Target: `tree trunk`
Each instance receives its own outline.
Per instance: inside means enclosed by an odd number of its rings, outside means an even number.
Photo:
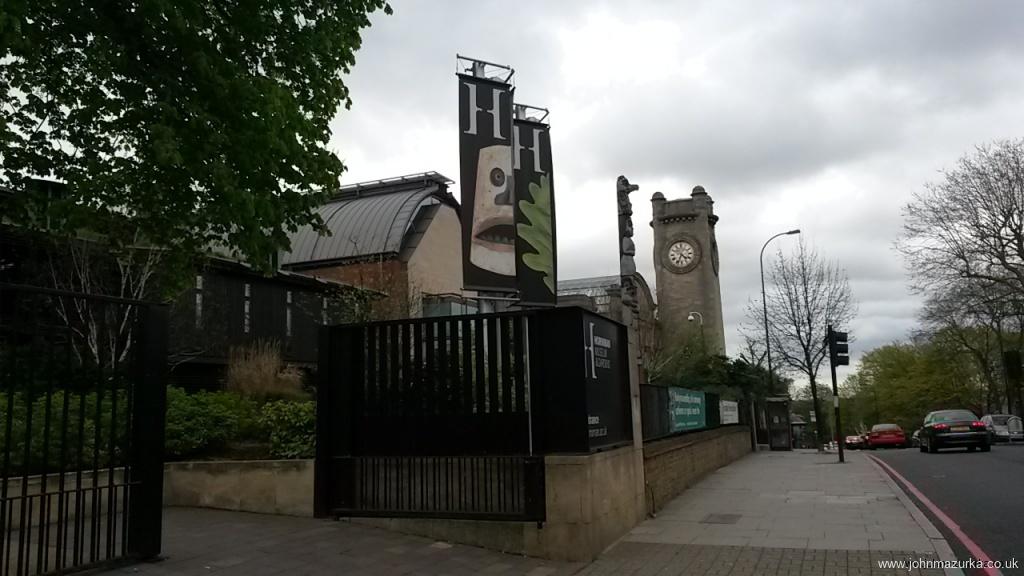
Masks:
[[[811,375],[810,382],[813,408],[815,416],[816,424],[815,434],[816,440],[816,448],[821,448],[824,442],[825,435],[823,429],[823,415],[820,409],[818,396],[816,386],[816,379]]]

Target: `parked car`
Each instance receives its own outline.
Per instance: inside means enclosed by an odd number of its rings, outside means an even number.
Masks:
[[[901,427],[895,424],[875,424],[867,436],[867,449],[875,449],[881,447],[895,447],[902,448],[907,445],[907,439],[905,434]]]
[[[921,429],[919,428],[912,433],[911,440],[911,447],[920,447],[920,437]]]
[[[990,414],[982,417],[981,420],[985,424],[990,436],[990,442],[1001,442],[1024,441],[1024,431],[1020,425],[1020,418],[1012,415],[1004,414]]]
[[[926,416],[920,436],[921,441],[920,448],[921,452],[936,453],[940,448],[959,447],[966,447],[970,452],[978,448],[985,452],[989,451],[991,447],[989,432],[984,422],[980,421],[971,411],[959,410],[944,410],[932,412]]]
[[[859,435],[851,435],[845,437],[845,445],[846,449],[853,450],[860,449],[863,445],[862,441],[862,437]]]

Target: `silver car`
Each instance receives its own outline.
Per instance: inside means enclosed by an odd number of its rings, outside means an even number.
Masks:
[[[1020,417],[1006,414],[990,414],[982,417],[981,420],[989,431],[992,442],[1015,442],[1024,441],[1024,428]]]

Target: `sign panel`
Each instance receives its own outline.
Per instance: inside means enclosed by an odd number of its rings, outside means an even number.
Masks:
[[[466,289],[503,292],[514,292],[516,288],[516,244],[512,155],[512,86],[500,81],[458,73],[459,89],[460,175],[464,284]]]
[[[626,338],[620,338],[620,325],[596,315],[583,314],[584,365],[586,385],[589,445],[591,449],[613,445],[631,439],[631,422],[627,421],[629,403],[625,356]]]
[[[740,420],[739,417],[739,403],[734,401],[720,400],[720,422],[722,425],[731,424],[738,424]]]
[[[555,225],[555,211],[550,134],[548,124],[517,118],[514,122],[514,141],[513,158],[515,179],[516,271],[521,302],[525,304],[554,306],[556,302],[557,256]]]
[[[669,396],[670,428],[672,433],[682,431],[706,428],[706,405],[704,392],[693,391],[676,387],[669,387]]]

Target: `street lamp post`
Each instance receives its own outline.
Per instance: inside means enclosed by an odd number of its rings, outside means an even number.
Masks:
[[[781,236],[799,234],[799,228],[776,234],[767,240],[762,247],[760,254],[760,267],[764,321],[766,351],[769,377],[769,394],[775,394],[774,383],[774,376],[773,372],[770,345],[770,338],[767,311],[766,295],[763,265],[763,254],[768,244],[773,240]]]
[[[706,345],[704,329],[704,319],[702,313],[695,311],[688,313],[687,321],[692,322],[695,317],[699,320],[700,332],[701,334],[702,352],[706,354]]]

